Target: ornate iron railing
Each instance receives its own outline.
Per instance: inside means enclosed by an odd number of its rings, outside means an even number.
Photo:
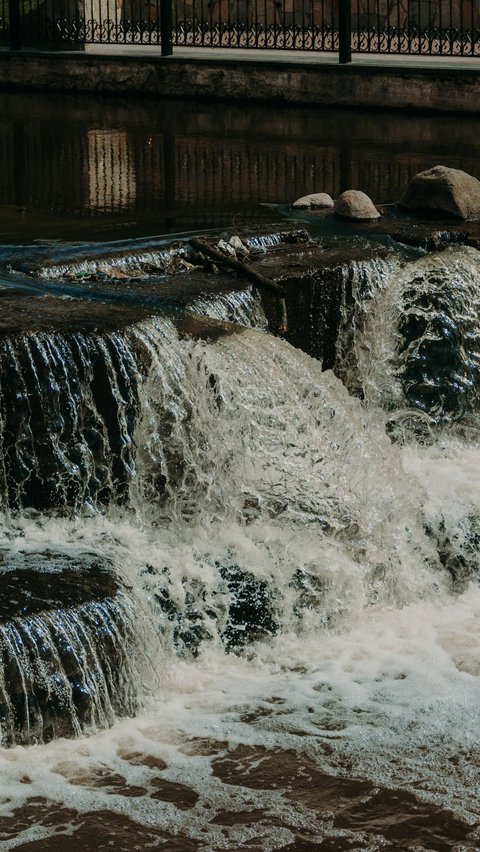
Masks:
[[[402,0],[352,0],[352,51],[357,52],[420,55],[455,56],[480,56],[480,5],[477,0]]]
[[[170,54],[173,46],[190,46],[216,48],[249,48],[339,52],[341,62],[350,61],[352,51],[362,53],[453,56],[480,56],[480,0],[172,0],[34,0],[0,0],[0,41],[14,47],[25,45],[44,47],[78,47],[84,44],[159,45],[163,54]]]

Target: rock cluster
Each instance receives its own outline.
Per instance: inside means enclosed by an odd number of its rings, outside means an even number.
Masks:
[[[318,209],[331,210],[338,216],[345,219],[360,221],[367,221],[379,218],[380,214],[369,197],[363,192],[356,190],[348,190],[340,195],[338,199],[334,202],[330,195],[324,192],[307,195],[300,198],[295,201],[292,206],[297,209]]]
[[[412,179],[400,198],[399,207],[409,211],[426,212],[451,215],[464,221],[480,220],[480,180],[464,171],[439,165],[419,173]],[[371,221],[379,218],[381,214],[367,194],[361,191],[351,189],[342,193],[335,201],[326,193],[315,193],[298,198],[292,205],[296,209],[332,209],[336,216],[344,219],[356,221]]]

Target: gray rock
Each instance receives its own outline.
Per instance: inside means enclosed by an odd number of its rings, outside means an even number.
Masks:
[[[237,235],[232,235],[229,241],[229,244],[234,250],[236,254],[242,258],[247,257],[250,253],[248,247],[242,242],[241,238]]]
[[[431,210],[445,212],[464,220],[480,219],[480,181],[476,178],[463,171],[443,166],[436,166],[430,169],[417,174],[412,180],[401,197],[400,204],[404,208],[412,210]]]
[[[329,208],[333,208],[334,204],[333,200],[329,194],[323,192],[321,193],[315,193],[301,197],[293,203],[293,207],[303,209],[322,208],[326,209]]]
[[[349,219],[358,220],[371,220],[379,218],[380,214],[369,197],[364,192],[357,190],[348,190],[341,194],[335,202],[335,211],[336,215]]]
[[[234,256],[236,254],[235,249],[231,244],[226,242],[225,240],[221,239],[217,244],[217,249],[221,251],[222,253]]]

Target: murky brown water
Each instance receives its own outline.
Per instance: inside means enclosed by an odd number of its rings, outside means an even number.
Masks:
[[[262,826],[274,824],[280,829],[287,829],[294,837],[294,841],[267,846],[280,852],[299,852],[390,849],[431,850],[442,852],[453,849],[465,851],[478,849],[478,838],[470,826],[440,807],[424,802],[407,792],[379,787],[356,778],[334,777],[321,772],[315,762],[299,751],[243,746],[227,749],[225,743],[191,741],[186,749],[192,753],[208,753],[212,761],[213,777],[220,780],[228,791],[229,785],[257,791],[273,791],[281,796],[288,808],[283,816],[276,815],[268,808],[260,808],[247,798],[241,810],[216,810],[208,820],[208,803],[204,804],[204,825],[199,821],[197,827],[200,833],[217,829],[227,839],[232,828],[238,832],[243,827],[250,829],[243,846],[254,852],[264,852]],[[222,848],[221,844],[210,845],[211,841],[195,841],[186,836],[139,824],[126,816],[103,809],[79,814],[76,810],[58,805],[47,798],[35,796],[26,805],[0,820],[0,838],[6,844],[31,826],[44,830],[48,837],[15,845],[15,849],[60,852],[67,849],[128,851],[160,848],[182,852]],[[128,773],[128,765],[148,767],[151,771],[149,782],[143,786],[129,785],[125,776],[108,770],[77,772],[67,763],[56,766],[56,771],[67,779],[72,786],[130,799],[147,798],[153,803],[171,805],[179,812],[193,811],[201,796],[186,783],[174,783],[161,776],[167,765],[159,759],[147,754],[125,752],[122,756]],[[324,824],[325,834],[302,826],[302,822],[311,822],[312,816],[319,825]],[[199,820],[198,812],[192,812],[192,820]]]
[[[477,174],[480,149],[480,119],[476,117],[423,116],[298,108],[121,99],[34,94],[4,93],[0,94],[0,240],[14,242],[42,238],[101,239],[250,224],[275,219],[275,213],[260,204],[285,204],[310,191],[326,191],[334,196],[346,188],[363,189],[378,203],[394,202],[411,177],[420,170],[441,163]]]

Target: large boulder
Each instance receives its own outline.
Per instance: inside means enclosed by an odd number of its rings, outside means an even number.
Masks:
[[[324,209],[333,208],[334,204],[333,200],[330,195],[324,192],[319,193],[314,193],[297,199],[293,204],[293,208],[306,209],[313,209],[311,208]]]
[[[418,173],[412,180],[404,192],[400,200],[400,205],[407,209],[437,211],[447,213],[463,220],[480,219],[480,181],[476,178],[463,171],[443,166],[436,166],[428,170]]]
[[[369,197],[364,192],[357,190],[349,190],[342,193],[335,202],[335,214],[343,218],[354,220],[362,221],[378,219],[380,214]]]

